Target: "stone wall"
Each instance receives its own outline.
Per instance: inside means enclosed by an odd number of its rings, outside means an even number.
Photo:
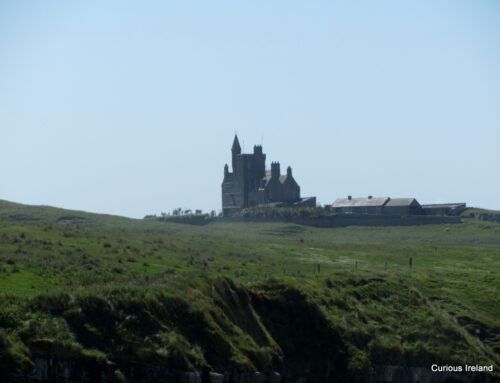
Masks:
[[[212,217],[205,215],[171,216],[158,218],[161,221],[184,224],[201,225],[215,222],[283,222],[292,223],[309,226],[324,227],[369,226],[409,226],[433,224],[453,224],[462,223],[461,217],[451,216],[397,216],[375,215],[358,215],[354,214],[344,215],[336,215],[321,217],[310,218],[304,217],[278,218],[261,218],[239,217],[231,217],[227,211],[227,216],[223,217]]]
[[[483,221],[493,222],[500,223],[500,214],[488,213],[471,213],[466,217],[470,218],[474,218],[478,220]]]
[[[214,221],[227,222],[285,222],[318,227],[342,227],[358,225],[361,226],[408,226],[432,224],[453,224],[462,222],[461,217],[449,216],[399,216],[348,214],[350,215],[336,215],[314,218],[302,218],[298,217],[288,218],[258,218],[228,217],[218,218]]]

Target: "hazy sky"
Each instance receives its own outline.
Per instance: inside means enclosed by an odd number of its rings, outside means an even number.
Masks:
[[[316,195],[322,205],[344,196],[370,196],[415,197],[422,203],[464,201],[473,206],[500,209],[500,3],[496,1],[233,1],[42,1],[0,0],[0,199],[138,217],[179,207],[208,210],[221,208],[221,186],[224,163],[230,163],[230,148],[236,130],[246,152],[262,140],[268,162],[280,160],[282,171],[290,164],[304,196]]]

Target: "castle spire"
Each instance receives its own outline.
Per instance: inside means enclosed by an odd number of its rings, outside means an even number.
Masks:
[[[240,146],[238,138],[236,134],[235,135],[233,143],[231,150],[233,153],[234,154],[241,154],[241,146]]]
[[[238,173],[237,164],[237,159],[238,157],[241,153],[241,147],[237,136],[235,133],[233,144],[231,149],[232,153],[232,169],[234,173]]]

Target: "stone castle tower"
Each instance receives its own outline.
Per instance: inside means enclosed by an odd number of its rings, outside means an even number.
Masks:
[[[223,211],[226,212],[230,209],[236,209],[277,202],[291,204],[300,201],[300,187],[294,179],[292,175],[292,169],[288,166],[286,175],[281,175],[279,162],[275,162],[271,163],[271,170],[266,172],[265,165],[266,157],[260,145],[255,145],[252,154],[243,154],[239,142],[237,135],[235,135],[231,150],[232,154],[232,172],[230,172],[227,163],[224,167],[224,178],[222,184],[222,201]]]

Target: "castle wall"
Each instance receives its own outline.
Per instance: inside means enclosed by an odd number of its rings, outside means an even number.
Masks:
[[[250,207],[266,203],[265,193],[262,189],[258,191],[250,191],[248,194],[248,206]]]
[[[245,198],[243,191],[235,179],[234,174],[228,174],[225,178],[222,184],[222,207],[235,207],[239,208],[244,206]]]
[[[222,194],[222,201],[223,207],[231,207],[240,208],[244,207],[244,194],[231,191]]]

